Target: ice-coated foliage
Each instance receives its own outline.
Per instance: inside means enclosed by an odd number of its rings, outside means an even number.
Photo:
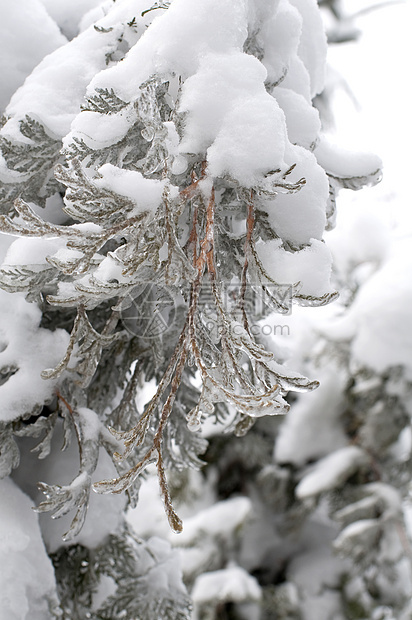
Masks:
[[[357,189],[380,178],[379,159],[339,154],[322,134],[319,114],[311,102],[324,85],[326,40],[316,0],[176,0],[151,4],[146,0],[125,0],[90,4],[91,12],[67,25],[59,3],[50,11],[71,40],[43,59],[8,103],[0,132],[0,231],[17,238],[7,250],[0,275],[6,301],[5,319],[13,312],[17,327],[5,330],[1,367],[0,397],[6,404],[1,413],[0,472],[7,477],[30,445],[49,466],[40,479],[15,473],[16,478],[37,503],[37,512],[72,520],[61,529],[64,545],[58,550],[44,518],[40,521],[55,567],[61,614],[69,619],[188,619],[191,607],[175,567],[176,552],[160,541],[141,542],[118,523],[125,504],[113,508],[113,533],[97,526],[94,536],[82,538],[92,489],[100,494],[127,494],[127,507],[135,507],[147,468],[154,465],[168,522],[176,534],[183,529],[172,503],[173,482],[199,466],[208,445],[204,429],[220,422],[237,436],[244,436],[259,418],[287,413],[292,392],[312,391],[319,383],[287,367],[276,339],[269,345],[258,329],[260,319],[272,312],[287,316],[293,304],[322,307],[338,297],[331,283],[331,255],[323,239],[324,230],[333,227],[336,191],[342,187]],[[235,605],[255,615],[264,603],[257,581],[232,560],[231,541],[247,519],[250,503],[240,501],[238,520],[228,519],[226,537],[229,549],[226,566],[211,566],[216,572],[202,577],[200,558],[186,574],[194,589],[197,616],[207,618],[215,602]],[[366,459],[363,447],[341,445],[341,454],[329,456],[302,479],[296,491],[299,502],[330,490],[359,471]],[[60,471],[56,439],[78,456],[78,468],[59,481],[47,474]],[[192,546],[204,535],[219,549],[212,510],[209,529],[193,522],[181,544]],[[291,478],[279,465],[274,474],[282,488],[290,488]],[[96,480],[106,451],[110,460],[107,478]],[[154,389],[150,397],[142,396],[149,383]],[[323,465],[329,470],[327,482],[322,476]]]

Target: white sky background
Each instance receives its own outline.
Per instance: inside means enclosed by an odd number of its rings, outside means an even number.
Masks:
[[[340,72],[357,103],[357,110],[344,88],[339,88],[334,100],[337,125],[335,138],[350,148],[371,151],[379,155],[384,163],[383,181],[377,187],[356,192],[342,192],[338,204],[338,217],[347,204],[372,210],[391,226],[399,226],[399,233],[412,234],[411,194],[409,188],[412,176],[412,118],[412,0],[405,0],[364,14],[356,20],[355,24],[361,32],[359,41],[331,46],[329,52],[329,63]],[[346,0],[345,7],[351,15],[374,2],[361,0]]]

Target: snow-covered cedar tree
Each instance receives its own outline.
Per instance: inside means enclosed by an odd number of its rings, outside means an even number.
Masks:
[[[142,475],[150,464],[156,468],[162,500],[172,530],[180,532],[183,524],[173,508],[165,471],[199,468],[207,443],[201,432],[204,422],[225,421],[227,430],[243,436],[261,416],[283,414],[290,408],[285,398],[289,392],[311,390],[319,384],[286,367],[275,339],[268,348],[256,328],[266,312],[289,313],[291,301],[303,306],[326,305],[338,295],[330,286],[331,254],[322,239],[324,230],[333,226],[336,194],[340,187],[358,188],[379,178],[380,163],[375,157],[340,154],[321,134],[319,115],[311,101],[323,88],[326,40],[316,0],[176,0],[152,4],[145,0],[107,0],[82,17],[79,35],[44,58],[13,96],[3,117],[0,135],[0,226],[3,233],[20,237],[8,247],[0,273],[2,296],[0,371],[1,476],[9,476],[38,503],[36,511],[64,519],[72,511],[62,547],[48,517],[41,519],[42,532],[55,566],[62,614],[71,618],[187,618],[190,606],[167,543],[154,539],[143,544],[123,521],[125,508],[136,504]],[[156,386],[150,400],[141,392],[146,385]],[[19,488],[6,487],[22,506]],[[245,587],[254,601],[256,592],[245,576]],[[29,451],[34,446],[39,462]]]

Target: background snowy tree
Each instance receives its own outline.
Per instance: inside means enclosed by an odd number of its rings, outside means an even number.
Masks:
[[[346,527],[334,543],[353,559],[359,553],[351,521],[370,535],[390,539],[396,524],[402,525],[399,497],[386,479],[368,486],[375,421],[350,383],[352,358],[345,343],[341,352],[333,410],[358,398],[351,410],[360,440],[349,446],[353,431],[343,424],[328,435],[334,415],[324,408],[318,422],[322,432],[305,446],[299,439],[293,459],[282,457],[293,444],[294,420],[301,415],[309,434],[314,420],[307,415],[318,392],[300,397],[294,414],[278,436],[279,418],[262,418],[287,411],[294,392],[313,389],[318,384],[284,364],[287,357],[281,338],[268,339],[256,326],[268,312],[288,313],[292,300],[303,306],[322,306],[337,297],[330,283],[331,257],[321,236],[334,222],[336,192],[343,187],[357,188],[380,179],[378,158],[342,153],[321,134],[320,118],[311,101],[323,89],[326,43],[319,11],[315,1],[207,1],[195,6],[187,0],[150,4],[141,0],[87,3],[69,10],[65,4],[43,2],[70,41],[44,59],[8,104],[1,131],[0,190],[3,232],[20,236],[6,252],[1,273],[5,310],[2,316],[1,459],[4,489],[23,513],[28,494],[38,505],[42,538],[53,561],[55,577],[43,551],[45,580],[35,588],[19,579],[20,599],[2,599],[3,613],[24,619],[28,607],[41,618],[189,618],[191,605],[178,570],[178,554],[169,544],[180,547],[184,580],[191,593],[197,618],[312,617],[328,604],[333,613],[371,612],[384,602],[404,611],[409,590],[400,587],[385,600],[386,584],[375,579],[388,555],[376,558],[374,575],[358,567],[358,580],[346,564],[332,558],[330,543],[339,530],[326,511],[328,497]],[[23,544],[3,548],[8,556],[28,555],[41,538],[35,517],[17,523]],[[329,362],[307,363],[311,351],[303,343],[295,357],[296,369],[328,382]],[[360,373],[373,374],[383,398],[390,398],[395,363],[386,367],[361,366]],[[183,534],[170,534],[154,500],[156,475],[170,527],[178,533],[183,527],[170,498],[186,518]],[[330,569],[322,597],[306,589],[323,583],[324,568],[308,581],[306,565],[320,565],[328,556]],[[389,450],[408,420],[402,398],[397,400],[399,423],[384,450]],[[347,494],[337,498],[332,491],[350,478]],[[340,289],[351,288],[351,273],[338,281]],[[390,557],[393,571],[399,571],[401,552]],[[308,460],[317,460],[313,473],[305,470]],[[209,466],[199,474],[202,454]],[[94,490],[115,495],[89,494],[94,481]],[[409,384],[401,373],[405,396]],[[370,510],[359,514],[359,502]],[[351,343],[354,329],[344,336]]]

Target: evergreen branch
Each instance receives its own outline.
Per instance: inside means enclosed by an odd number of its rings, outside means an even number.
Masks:
[[[58,518],[77,508],[76,512],[69,529],[63,536],[63,540],[67,541],[73,539],[82,529],[86,516],[89,502],[91,482],[91,478],[96,468],[99,456],[100,430],[101,425],[97,415],[90,409],[73,409],[68,402],[61,394],[57,393],[58,398],[67,409],[74,424],[78,445],[80,461],[79,473],[69,485],[50,485],[40,482],[37,487],[43,492],[47,499],[39,504],[35,509],[36,512],[52,512],[52,518]],[[92,437],[89,430],[90,425],[95,426],[98,431]]]
[[[288,314],[290,310],[289,306],[284,304],[273,296],[265,284],[264,280],[275,286],[276,288],[280,288],[280,284],[272,278],[265,269],[258,255],[255,244],[252,238],[249,245],[251,256],[253,257],[255,266],[257,267],[257,271],[262,289],[268,297],[268,298],[273,304],[276,312]],[[289,286],[292,295],[293,297],[293,291],[299,290],[301,286],[301,282],[297,282]]]
[[[81,104],[81,110],[86,111],[90,111],[102,114],[112,114],[117,113],[124,109],[128,104],[116,95],[113,89],[101,88],[96,88],[95,93],[86,97],[85,102],[87,103]]]
[[[198,276],[192,287],[191,308],[189,315],[189,328],[190,346],[203,379],[204,385],[210,385],[220,399],[230,401],[241,410],[252,415],[262,415],[266,413],[283,412],[287,406],[282,399],[277,401],[273,398],[279,395],[279,386],[275,384],[265,393],[256,393],[254,389],[248,394],[237,394],[232,390],[226,388],[224,384],[213,376],[204,363],[198,344],[196,334],[195,311],[198,304],[201,280],[206,266],[213,282],[217,275],[213,257],[214,247],[214,221],[215,201],[214,188],[212,190],[206,213],[206,228],[204,237],[200,245],[199,254],[194,261],[198,271]],[[236,362],[233,367],[236,368]]]
[[[316,296],[306,295],[298,293],[293,297],[299,305],[307,307],[318,307],[326,305],[334,301],[339,297],[339,293],[336,291],[332,291],[332,292],[324,294],[320,296]]]
[[[22,436],[39,437],[44,431],[45,433],[43,439],[30,451],[34,453],[38,451],[38,459],[44,459],[49,455],[51,450],[51,442],[53,437],[56,424],[58,417],[57,411],[46,417],[40,415],[34,423],[28,424],[20,423],[19,427],[15,429],[14,433],[18,436]]]
[[[0,480],[10,475],[13,469],[17,468],[20,462],[20,451],[14,439],[12,425],[1,422],[0,425]]]
[[[167,1],[155,1],[155,3],[148,9],[144,10],[141,14],[142,18],[143,17],[148,13],[154,10],[161,9],[168,9],[170,5],[170,1],[165,0]]]
[[[170,202],[170,187],[166,182],[163,194],[163,203],[165,207],[165,215],[166,231],[168,243],[168,255],[165,269],[166,277],[166,284],[171,284],[175,285],[182,281],[191,281],[195,276],[195,270],[189,262],[186,255],[180,245],[176,235],[175,228],[172,223],[171,219]],[[164,175],[168,169],[165,166]]]
[[[359,190],[366,186],[372,186],[380,182],[382,177],[382,170],[379,168],[366,175],[359,176],[347,177],[339,176],[328,173],[328,177],[334,181],[339,187],[346,189]]]
[[[19,120],[19,131],[26,140],[22,141],[13,140],[0,136],[0,152],[4,159],[8,170],[12,173],[9,179],[0,184],[0,204],[6,213],[12,210],[13,202],[17,197],[21,196],[40,205],[45,206],[46,199],[61,188],[53,178],[53,166],[58,160],[60,156],[61,140],[49,135],[41,123],[26,115],[24,119]]]
[[[116,341],[123,337],[121,332],[109,333],[109,330],[113,332],[118,320],[118,314],[114,312],[108,322],[104,331],[100,334],[93,328],[87,316],[84,306],[80,305],[74,322],[65,356],[63,358],[55,368],[42,371],[41,375],[43,379],[57,378],[66,370],[78,373],[81,378],[79,384],[85,387],[89,384],[94,374],[100,359],[103,348],[109,347]],[[68,368],[76,343],[80,343],[76,353],[77,361],[76,367]]]
[[[136,404],[136,392],[142,372],[142,364],[141,360],[136,361],[134,370],[131,378],[128,382],[125,389],[120,403],[111,413],[106,423],[110,424],[111,436],[117,435],[118,430],[131,425],[130,423],[135,421],[135,420],[138,415]]]
[[[136,445],[140,445],[143,441],[146,434],[148,423],[164,391],[171,381],[170,392],[163,407],[161,416],[152,445],[141,460],[131,469],[118,479],[102,481],[93,485],[95,491],[101,493],[119,493],[130,487],[141,472],[151,463],[156,461],[160,487],[169,523],[174,531],[181,531],[182,525],[172,506],[167,486],[161,451],[162,438],[165,426],[172,410],[177,391],[180,384],[187,357],[187,333],[186,325],[182,332],[174,354],[167,370],[163,377],[156,394],[152,399],[138,424],[130,431],[124,433],[112,430],[113,434],[118,438],[124,440],[126,450],[123,454],[115,453],[114,458],[119,459],[124,459]]]
[[[241,276],[241,287],[239,304],[243,318],[243,324],[245,329],[250,333],[248,319],[245,308],[245,299],[247,283],[247,273],[249,264],[248,260],[248,256],[253,237],[253,233],[255,220],[253,198],[253,191],[251,191],[250,199],[247,204],[247,229],[244,252],[245,254],[244,263]]]
[[[45,287],[49,288],[53,286],[57,283],[57,273],[56,269],[47,265],[33,265],[15,266],[3,265],[0,269],[0,287],[4,290],[11,293],[18,292],[26,292],[26,298],[28,302],[37,301],[42,298]]]
[[[43,379],[50,379],[59,377],[67,367],[69,363],[75,345],[83,333],[85,313],[83,307],[80,306],[77,313],[70,336],[69,343],[65,354],[63,358],[54,369],[47,369],[42,371],[41,375]]]
[[[123,220],[125,215],[133,210],[136,206],[133,201],[110,190],[98,186],[84,171],[78,158],[71,159],[69,169],[60,164],[55,167],[54,172],[56,178],[68,188],[66,191],[66,204],[63,211],[75,219],[81,221],[107,225],[113,223],[121,218]],[[96,176],[101,179],[101,174]]]
[[[53,238],[58,237],[65,237],[72,240],[82,240],[93,239],[99,236],[98,234],[89,232],[85,233],[73,226],[62,226],[53,224],[44,220],[39,216],[35,212],[23,199],[17,198],[14,204],[16,212],[20,215],[26,225],[20,224],[7,216],[0,215],[0,230],[5,233],[17,236]]]
[[[114,436],[124,442],[125,448],[125,452],[121,455],[116,453],[114,456],[119,459],[127,457],[134,448],[140,446],[143,442],[148,426],[150,419],[160,404],[162,396],[172,380],[179,360],[185,351],[187,335],[188,321],[186,321],[185,325],[180,335],[178,343],[172,355],[167,368],[160,381],[156,392],[150,401],[137,425],[128,431],[119,431],[111,429]]]

